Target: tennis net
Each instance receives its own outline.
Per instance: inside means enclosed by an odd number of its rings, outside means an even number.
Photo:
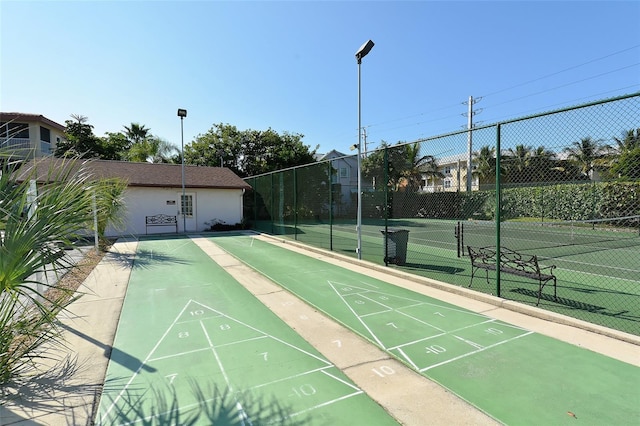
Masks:
[[[622,248],[640,244],[640,215],[586,220],[526,222],[513,221],[501,222],[500,227],[500,245],[515,250],[536,250],[552,248],[563,248],[587,246],[591,248],[608,249]],[[476,246],[489,246],[496,245],[497,228],[495,222],[487,221],[466,221],[457,223],[455,232],[460,248],[459,252],[464,255],[467,245]]]

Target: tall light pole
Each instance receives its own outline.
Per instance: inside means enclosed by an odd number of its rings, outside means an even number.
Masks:
[[[183,124],[183,120],[187,115],[187,109],[178,109],[176,115],[180,117],[181,125],[181,163],[182,185],[182,195],[180,204],[183,218],[183,232],[187,233],[186,232],[186,223],[185,204],[186,200],[185,187],[185,178],[184,155],[184,141]]]
[[[358,66],[358,137],[357,180],[357,189],[358,193],[357,202],[357,253],[358,259],[362,259],[362,237],[361,233],[362,221],[362,180],[361,176],[362,146],[362,135],[361,131],[362,127],[361,122],[361,61],[370,51],[373,47],[375,43],[371,40],[367,40],[358,50],[355,55]]]

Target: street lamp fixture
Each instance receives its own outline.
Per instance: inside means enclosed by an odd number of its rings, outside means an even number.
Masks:
[[[184,139],[183,124],[183,120],[187,115],[187,109],[177,109],[177,116],[180,117],[181,125],[181,164],[182,184],[181,209],[182,214],[183,218],[183,232],[187,233],[186,232],[186,221],[185,206],[186,202],[185,185],[185,178],[184,155]]]
[[[358,259],[362,259],[362,237],[361,233],[362,221],[362,180],[361,175],[362,163],[362,153],[361,149],[362,143],[361,136],[362,138],[361,111],[361,60],[370,52],[374,45],[373,40],[367,40],[358,50],[355,55],[358,66],[358,142],[357,147],[358,151],[357,158],[357,188],[358,193],[357,208],[357,248],[356,250]]]

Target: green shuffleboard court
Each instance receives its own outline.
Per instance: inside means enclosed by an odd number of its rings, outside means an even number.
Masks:
[[[278,246],[250,236],[217,236],[210,239],[246,264],[317,309],[360,335],[415,370],[440,384],[501,422],[513,425],[560,425],[564,424],[615,425],[637,424],[640,417],[640,368],[440,301]]]
[[[554,274],[557,278],[557,299],[551,285],[546,285],[539,305],[544,309],[640,336],[640,311],[636,302],[640,296],[640,218],[633,216],[622,221],[630,226],[614,227],[610,220],[562,222],[505,222],[501,224],[501,247],[537,256],[541,267],[555,266]],[[488,221],[462,221],[415,218],[388,220],[389,228],[409,230],[405,264],[398,266],[392,266],[414,274],[460,286],[468,287],[471,282],[471,264],[465,249],[467,245],[475,247],[496,246],[496,224]],[[300,224],[284,233],[282,237],[350,256],[356,257],[357,237],[355,223],[343,223],[336,224]],[[538,301],[535,280],[502,273],[499,297],[533,305]],[[385,222],[368,220],[362,225],[362,258],[368,261],[383,265],[385,249],[383,233]],[[488,282],[481,271],[473,282],[472,289],[497,296],[496,274],[490,271]]]
[[[262,304],[188,238],[169,238],[143,241],[139,243],[97,413],[96,423],[102,425],[256,425],[272,424],[293,425],[393,425],[398,423],[313,347]],[[245,246],[250,240],[240,239]]]

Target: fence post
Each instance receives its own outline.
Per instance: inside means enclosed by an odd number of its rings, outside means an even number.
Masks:
[[[383,179],[384,189],[384,243],[384,258],[385,266],[389,265],[387,262],[388,248],[388,230],[389,202],[388,198],[389,182],[389,175],[388,171],[389,165],[388,148],[386,145],[384,148],[383,162],[384,164],[384,175]]]
[[[294,239],[297,240],[297,236],[298,216],[297,193],[297,168],[293,168],[293,197],[294,219]]]
[[[330,245],[330,251],[333,251],[333,237],[332,233],[333,221],[332,223],[333,217],[333,195],[332,172],[332,164],[331,160],[327,162],[328,168],[328,176],[329,198],[329,227],[330,225],[329,234],[330,242],[329,247]]]
[[[500,173],[501,165],[501,124],[497,123],[496,152],[496,207],[495,211],[496,231],[496,295],[501,298],[501,274],[499,264],[501,249],[500,241],[501,219],[501,171]]]
[[[257,227],[258,217],[258,213],[257,196],[258,198],[256,183],[256,177],[253,177],[253,183],[252,187],[253,191],[253,197],[254,201],[253,205],[254,215],[254,227]]]
[[[271,230],[271,234],[274,234],[274,178],[275,172],[270,175],[271,184],[270,185],[270,214]]]

